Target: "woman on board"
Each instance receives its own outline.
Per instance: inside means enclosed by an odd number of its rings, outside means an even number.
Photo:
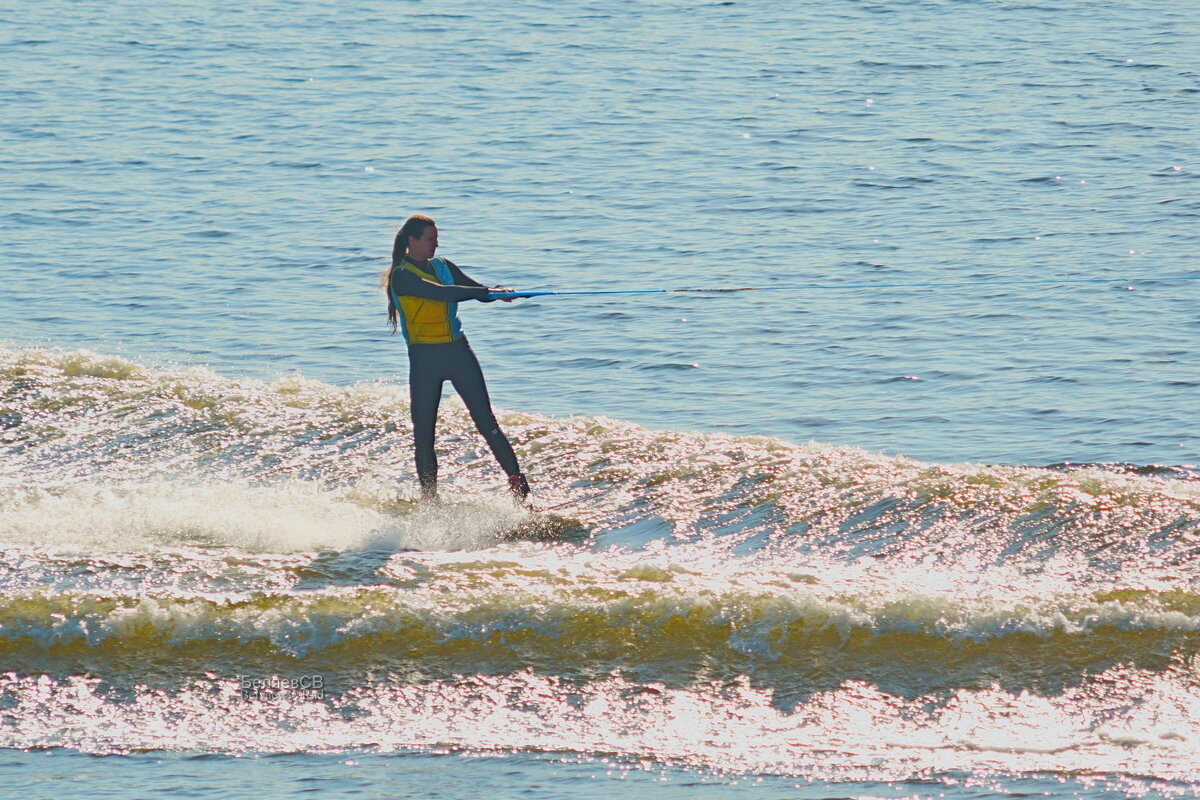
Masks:
[[[386,277],[388,296],[388,318],[395,332],[398,323],[408,344],[410,396],[417,473],[423,499],[437,498],[437,464],[434,442],[437,413],[444,381],[449,380],[464,402],[476,426],[508,477],[509,492],[523,502],[530,493],[528,482],[520,467],[510,442],[500,428],[492,409],[481,368],[461,329],[457,314],[457,303],[468,300],[490,302],[489,289],[464,274],[454,263],[434,255],[438,245],[438,231],[432,218],[415,214],[402,225],[394,240],[392,266]]]

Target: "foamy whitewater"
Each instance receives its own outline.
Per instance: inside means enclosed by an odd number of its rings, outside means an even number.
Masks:
[[[449,503],[427,507],[412,502],[402,398],[388,385],[337,387],[305,380],[230,380],[204,370],[164,371],[94,354],[7,349],[0,362],[5,408],[0,616],[4,665],[0,744],[20,750],[62,748],[89,753],[445,752],[602,754],[634,769],[688,768],[704,774],[903,784],[927,776],[1054,773],[1136,775],[1142,789],[1193,785],[1200,697],[1191,673],[1200,642],[1200,605],[1195,554],[1200,543],[1200,485],[1190,473],[1131,475],[1102,470],[939,465],[767,438],[656,432],[607,419],[503,415],[523,459],[537,463],[545,513],[514,508],[461,407],[445,415]]]
[[[1200,285],[1196,147],[1200,5],[1176,2],[528,0],[506,3],[45,1],[0,11],[0,796],[217,798],[366,797],[533,799],[1200,797],[1200,429]],[[768,292],[542,298],[459,308],[501,421],[531,479],[539,512],[513,506],[501,474],[457,398],[443,401],[438,440],[444,504],[417,503],[403,342],[387,330],[377,282],[399,223],[416,211],[438,220],[442,254],[484,283],[527,290],[826,287]]]

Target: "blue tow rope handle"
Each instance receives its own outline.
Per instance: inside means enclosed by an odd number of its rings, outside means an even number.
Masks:
[[[685,290],[649,289],[651,290],[618,290],[596,291],[524,291],[502,292],[492,292],[488,293],[488,299],[509,299],[528,298],[548,296],[591,295],[620,294],[633,294],[664,293],[674,291],[691,291]]]
[[[836,284],[819,285],[680,289],[591,290],[583,291],[530,291],[490,292],[487,299],[511,299],[555,296],[610,295],[662,294],[667,293],[722,293],[756,291],[799,291],[922,288],[977,287],[1038,284],[1060,284],[1161,282],[1200,280],[1200,275],[1179,276],[1153,276],[1122,279],[1112,278],[1086,278],[1078,279],[1064,278],[1012,279],[988,281],[948,282]]]

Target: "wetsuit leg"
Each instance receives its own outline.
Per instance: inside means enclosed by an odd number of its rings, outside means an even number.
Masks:
[[[409,348],[409,368],[410,410],[413,428],[417,476],[423,493],[427,495],[436,495],[437,474],[438,470],[434,443],[438,407],[440,403],[444,375],[437,345],[416,345]]]
[[[483,374],[477,358],[464,338],[455,342],[456,348],[449,373],[449,377],[455,389],[462,398],[479,432],[483,435],[496,459],[507,475],[512,476],[520,473],[520,468],[511,444],[499,426],[491,406]]]

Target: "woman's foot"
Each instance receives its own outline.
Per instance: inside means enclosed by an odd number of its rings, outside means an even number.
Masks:
[[[523,472],[508,476],[508,485],[509,491],[518,502],[524,503],[527,499],[530,493],[530,488],[526,477]]]

